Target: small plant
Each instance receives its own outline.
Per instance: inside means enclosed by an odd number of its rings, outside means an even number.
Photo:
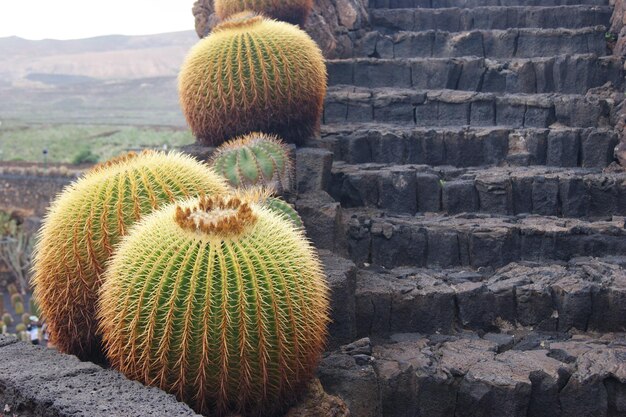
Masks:
[[[21,294],[13,294],[11,297],[11,303],[14,307],[18,302],[23,304],[23,298]]]
[[[234,192],[234,195],[244,201],[248,201],[262,206],[277,214],[294,225],[298,229],[304,230],[304,226],[301,218],[293,206],[281,199],[273,196],[273,191],[271,188],[257,187],[252,187],[250,188],[239,189]]]
[[[35,299],[35,297],[31,297],[29,300],[29,308],[31,315],[38,316],[40,316],[40,312],[39,307]]]
[[[28,274],[31,266],[32,238],[23,229],[21,221],[15,216],[4,212],[0,212],[0,260],[6,264],[15,277],[16,281],[23,293],[28,287]],[[13,295],[18,294],[18,289],[16,284],[9,284],[8,289],[9,293]]]
[[[166,390],[192,406],[197,412],[224,415],[231,412],[254,415],[274,413],[293,398],[312,376],[324,346],[328,316],[328,291],[320,261],[301,230],[268,209],[244,197],[228,196],[189,200],[159,211],[146,218],[123,240],[109,265],[101,293],[99,314],[102,333],[110,363],[128,377]]]
[[[93,164],[99,162],[99,156],[93,153],[90,148],[83,148],[73,157],[71,163],[75,165],[86,164]]]
[[[24,304],[21,302],[19,301],[14,304],[14,309],[16,314],[20,315],[25,313]]]
[[[7,287],[7,289],[10,295],[13,295],[18,293],[18,290],[16,285],[14,284],[9,284]]]
[[[2,316],[2,320],[4,325],[8,327],[12,325],[13,323],[13,318],[11,314],[9,313],[4,313]]]
[[[256,132],[232,140],[221,145],[212,156],[211,165],[217,172],[226,178],[233,187],[242,187],[259,186],[272,187],[279,192],[291,190],[293,186],[294,168],[289,154],[289,150],[284,143],[274,136]]]
[[[16,332],[21,333],[26,331],[26,325],[23,323],[18,323],[16,326]]]
[[[288,143],[301,144],[318,131],[326,88],[326,69],[324,59],[318,46],[306,33],[294,25],[265,18],[246,11],[234,16],[215,27],[211,33],[192,48],[184,63],[179,76],[179,95],[183,112],[195,136],[204,144],[216,146],[234,137],[256,131],[275,134]]]
[[[53,203],[43,223],[34,256],[34,296],[47,322],[51,341],[61,352],[74,354],[83,359],[100,360],[102,353],[99,339],[96,334],[95,304],[106,264],[120,238],[125,235],[131,226],[143,216],[164,205],[185,197],[227,192],[229,188],[223,179],[206,166],[187,156],[180,154],[148,151],[140,154],[129,154],[96,166],[77,181],[65,189]]]
[[[613,32],[608,31],[606,32],[605,33],[605,40],[610,43],[614,43],[617,41],[618,37],[618,35],[617,34]]]
[[[246,11],[252,11],[277,20],[299,25],[303,27],[313,7],[313,0],[283,0],[279,1],[271,0],[215,0],[214,4],[216,13],[220,19],[225,19],[235,14]]]
[[[26,325],[30,324],[30,320],[31,314],[27,313],[23,313],[21,317],[23,323]]]

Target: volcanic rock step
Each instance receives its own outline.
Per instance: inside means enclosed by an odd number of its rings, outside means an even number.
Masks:
[[[504,216],[472,214],[450,216],[434,215],[391,215],[372,209],[343,209],[343,221],[346,231],[346,245],[350,258],[359,265],[367,263],[390,268],[401,266],[445,266],[500,267],[512,262],[523,260],[539,261],[546,260],[567,260],[580,256],[605,256],[626,254],[626,231],[623,218],[617,217],[610,221],[589,222],[576,219],[536,216]]]
[[[359,87],[338,86],[329,88],[326,98],[323,117],[324,123],[365,122],[391,122],[427,126],[497,126],[546,128],[555,123],[573,127],[608,127],[611,110],[614,104],[612,100],[601,96],[587,95],[535,94],[526,95],[522,94],[500,95],[450,90],[431,90],[421,91],[410,89],[379,88],[373,89]]]
[[[608,55],[608,51],[605,36],[607,28],[603,26],[597,26],[578,29],[544,29],[528,28],[484,31],[480,30],[465,32],[424,31],[416,32],[400,32],[391,36],[374,31],[364,35],[355,52],[357,57],[396,58],[473,56],[491,58],[515,58],[546,57],[564,54],[582,54],[593,53],[600,56]]]
[[[601,57],[591,54],[583,55],[564,55],[546,58],[520,59],[505,61],[473,57],[455,58],[433,58],[389,59],[364,58],[333,60],[326,61],[329,74],[329,85],[353,85],[361,87],[386,87],[428,89],[446,89],[485,92],[530,93],[547,93],[554,92],[584,94],[591,88],[602,86],[609,81],[617,88],[622,85],[623,73],[623,66],[621,58],[613,56]]]
[[[454,336],[406,334],[395,334],[390,340],[371,343],[366,339],[351,344],[323,358],[319,372],[321,381],[327,391],[343,397],[354,415],[360,417],[501,417],[616,417],[626,415],[626,369],[623,365],[626,355],[626,339],[624,334],[573,334],[515,333],[509,334],[487,334],[482,337],[471,332]]]
[[[626,299],[626,257],[602,259],[578,258],[566,263],[512,263],[494,272],[484,269],[423,269],[404,267],[388,270],[373,267],[358,270],[356,282],[356,320],[358,337],[377,336],[408,332],[449,334],[462,329],[481,331],[498,331],[502,328],[530,327],[537,330],[554,331],[626,331],[626,316],[623,312]]]
[[[452,8],[456,7],[467,8],[475,8],[485,6],[553,6],[576,5],[584,5],[607,6],[610,2],[607,0],[369,0],[369,8]]]
[[[526,213],[570,217],[610,217],[614,215],[626,216],[626,172],[604,174],[600,169],[563,169],[546,167],[470,169],[443,168],[438,170],[422,165],[382,165],[378,164],[350,165],[336,162],[333,166],[333,177],[329,193],[344,207],[363,207],[378,208],[395,213],[437,212],[442,211],[452,214],[467,212],[479,212],[505,214],[519,214]]]
[[[546,129],[519,129],[499,127],[483,128],[417,128],[399,125],[385,124],[335,124],[322,126],[322,139],[318,144],[334,152],[334,160],[357,164],[371,162],[401,164],[426,164],[434,166],[447,165],[462,167],[490,165],[505,163],[512,165],[534,165],[604,167],[613,161],[613,151],[618,142],[614,129],[572,128]]]
[[[454,32],[474,30],[505,30],[511,28],[580,28],[598,25],[607,25],[611,19],[612,8],[608,6],[582,5],[539,7],[533,6],[499,6],[468,8],[427,9],[423,8],[407,9],[372,9],[370,13],[373,27],[382,32],[398,30],[408,31],[429,30],[436,30]]]

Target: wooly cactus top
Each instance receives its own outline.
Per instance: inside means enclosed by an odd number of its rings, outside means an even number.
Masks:
[[[326,88],[326,68],[322,54],[316,43],[303,31],[294,25],[269,19],[247,12],[236,15],[215,27],[212,33],[192,48],[184,63],[179,76],[179,95],[183,112],[193,132],[200,142],[211,145],[218,145],[236,136],[256,131],[276,134],[288,143],[302,143],[318,131]]]
[[[63,352],[77,355],[83,359],[97,360],[101,355],[100,344],[96,334],[95,303],[105,265],[120,237],[126,234],[131,225],[145,215],[165,204],[180,198],[208,194],[229,192],[228,185],[213,170],[189,157],[177,153],[146,152],[139,154],[130,154],[97,166],[62,192],[53,203],[43,223],[35,249],[34,260],[34,294],[48,324],[51,342]]]
[[[112,260],[101,292],[100,315],[104,341],[111,364],[129,377],[171,392],[201,413],[224,415],[234,411],[249,415],[271,414],[292,400],[312,375],[324,346],[328,319],[328,291],[320,261],[301,230],[269,209],[240,196],[202,198],[171,205],[144,219],[124,239]]]

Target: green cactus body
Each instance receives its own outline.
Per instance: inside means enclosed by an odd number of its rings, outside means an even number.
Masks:
[[[20,315],[25,313],[25,311],[23,303],[19,301],[17,301],[14,305],[14,309],[16,314]]]
[[[26,324],[26,325],[30,324],[30,316],[32,316],[28,313],[23,313],[21,319],[22,319],[22,323]]]
[[[20,323],[16,325],[16,332],[20,333],[26,331],[26,325],[24,323]]]
[[[249,13],[241,13],[215,27],[211,34],[192,48],[184,63],[179,76],[179,95],[183,112],[193,132],[200,142],[214,146],[234,137],[256,131],[276,134],[286,142],[300,144],[319,130],[323,102],[326,91],[326,69],[324,59],[318,46],[305,32],[293,25],[268,19]]]
[[[299,215],[293,206],[281,199],[273,197],[269,197],[266,201],[265,204],[270,210],[280,215],[284,218],[293,223],[296,228],[303,229],[304,227],[303,223]]]
[[[21,294],[13,294],[11,297],[11,303],[14,307],[17,302],[23,303],[23,298]]]
[[[53,204],[45,218],[35,250],[34,263],[34,296],[48,324],[51,342],[62,352],[76,355],[83,359],[100,360],[102,355],[99,338],[95,335],[97,330],[95,306],[103,272],[116,244],[132,225],[143,216],[176,199],[201,195],[228,192],[228,185],[213,170],[191,158],[178,153],[145,152],[140,154],[129,154],[96,167],[63,191]]]
[[[2,320],[5,326],[11,326],[13,323],[13,318],[11,314],[9,313],[4,313],[2,316]]]
[[[273,187],[277,192],[290,191],[293,186],[294,169],[287,146],[275,136],[256,132],[235,139],[225,143],[216,150],[211,159],[211,165],[216,171],[227,179],[232,186],[237,187],[264,186]]]
[[[299,25],[303,27],[310,12],[313,6],[313,0],[283,0],[279,1],[273,0],[215,0],[214,4],[216,13],[220,19],[225,19],[235,14],[246,11],[253,11],[264,15],[271,18],[290,23]]]
[[[34,296],[29,299],[29,304],[30,314],[36,316],[40,316],[40,312],[39,307]]]
[[[320,262],[301,230],[260,204],[231,196],[190,200],[166,208],[147,217],[125,237],[111,261],[101,293],[99,314],[103,338],[110,363],[129,377],[171,392],[201,413],[224,415],[234,411],[249,415],[272,414],[294,398],[313,373],[324,346],[328,319],[328,291]]]

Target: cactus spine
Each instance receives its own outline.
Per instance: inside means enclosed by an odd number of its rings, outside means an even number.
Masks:
[[[290,23],[299,25],[303,27],[310,12],[313,6],[313,0],[215,0],[214,4],[216,13],[220,19],[225,19],[233,15],[247,10],[256,12],[272,18]]]
[[[301,231],[262,205],[230,196],[194,199],[170,206],[146,218],[125,237],[111,261],[101,293],[99,315],[107,356],[111,364],[129,377],[175,394],[198,412],[223,414],[240,412],[246,415],[271,414],[291,400],[312,375],[324,345],[328,315],[328,292],[320,261]]]
[[[120,239],[137,220],[161,206],[179,198],[224,192],[228,189],[226,183],[210,169],[189,157],[177,153],[146,152],[139,154],[131,154],[97,166],[76,182],[65,189],[52,205],[46,217],[35,249],[34,266],[34,295],[42,313],[48,323],[51,342],[63,352],[77,355],[83,359],[99,360],[101,356],[100,342],[96,335],[95,304],[106,262]]]
[[[294,167],[287,147],[278,137],[257,132],[234,139],[221,145],[212,156],[211,165],[217,172],[227,179],[230,184],[235,187],[263,186],[272,187],[278,192],[288,191],[292,190],[294,179]]]
[[[218,145],[233,137],[255,131],[276,134],[287,142],[300,144],[318,130],[326,88],[326,68],[322,54],[316,43],[303,31],[293,25],[264,18],[248,12],[239,14],[215,27],[210,35],[193,47],[186,59],[179,76],[179,93],[182,109],[193,132],[201,142],[211,145]]]

